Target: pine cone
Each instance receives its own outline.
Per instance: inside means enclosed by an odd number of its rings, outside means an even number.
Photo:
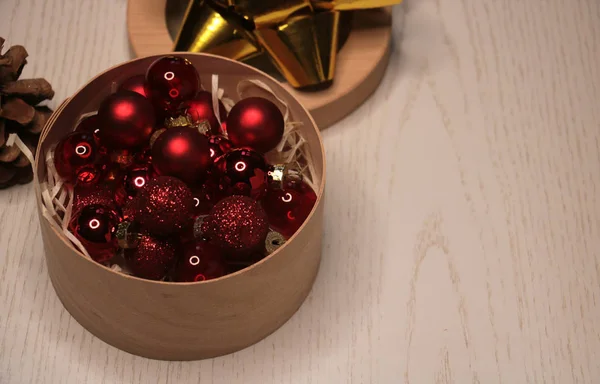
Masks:
[[[24,47],[18,45],[11,47],[2,55],[4,39],[0,36],[0,190],[18,184],[27,184],[33,179],[33,172],[29,161],[16,145],[5,146],[9,134],[16,133],[34,154],[39,140],[39,135],[52,112],[47,106],[38,106],[39,103],[53,98],[54,92],[50,84],[44,79],[30,79],[18,80],[25,65],[28,54]]]

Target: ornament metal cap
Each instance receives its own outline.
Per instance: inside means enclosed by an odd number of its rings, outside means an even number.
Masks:
[[[277,189],[284,189],[286,183],[293,182],[299,182],[303,180],[303,177],[300,169],[296,167],[289,164],[276,164],[271,166],[268,172],[268,176],[269,182],[271,186]]]
[[[236,60],[245,60],[255,56],[260,52],[251,33],[242,27],[241,23],[236,21],[234,15],[228,15],[226,9],[221,9],[205,0],[191,0],[186,11],[184,18],[173,47],[174,51],[204,52],[226,57]]]
[[[333,11],[304,16],[294,17],[287,22],[274,28],[260,28],[254,31],[261,45],[267,52],[271,60],[291,85],[296,88],[313,87],[330,83],[334,79],[337,55],[340,13]]]
[[[129,221],[124,221],[119,224],[116,232],[116,236],[118,243],[119,247],[123,249],[131,249],[136,248],[139,244],[141,236],[136,225]]]
[[[265,248],[267,252],[267,254],[270,254],[274,252],[278,249],[285,244],[286,241],[284,236],[278,232],[271,230],[267,235],[265,242]]]

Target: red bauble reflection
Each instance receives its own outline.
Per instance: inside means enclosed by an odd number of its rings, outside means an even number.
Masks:
[[[128,196],[133,197],[137,196],[138,192],[146,186],[148,182],[152,179],[153,175],[152,169],[150,165],[146,163],[140,164],[134,164],[128,168],[125,174],[124,181],[124,186]]]
[[[232,143],[226,137],[218,135],[214,135],[209,137],[209,143],[210,155],[214,162],[221,156],[229,152],[232,147]]]
[[[317,199],[315,192],[309,186],[303,182],[297,182],[293,184],[289,184],[283,189],[270,189],[262,202],[263,207],[268,217],[272,228],[286,237],[290,237],[299,229],[310,213]]]
[[[160,280],[165,277],[176,261],[177,245],[175,241],[168,239],[160,239],[152,236],[146,233],[142,233],[138,245],[135,249],[125,249],[125,260],[128,267],[135,276],[142,278],[153,280]]]
[[[145,76],[145,86],[146,94],[151,100],[157,109],[169,111],[171,113],[175,113],[182,107],[184,102],[190,100],[197,94],[200,87],[200,80],[199,75],[192,63],[184,58],[172,56],[167,56],[159,59],[152,63],[148,69]]]
[[[126,80],[119,86],[118,91],[122,91],[126,90],[135,92],[145,97],[146,97],[146,93],[144,85],[145,83],[145,75],[144,74],[133,76]]]
[[[150,233],[159,236],[163,236],[173,234],[181,231],[193,223],[193,217],[190,213],[194,210],[194,203],[192,194],[190,190],[181,180],[171,177],[162,176],[151,180],[147,183],[146,187],[140,190],[136,199],[135,198],[136,210],[135,215],[141,226]]]
[[[196,130],[188,127],[175,127],[167,130],[158,137],[152,147],[152,163],[156,172],[160,175],[166,175],[176,177],[191,185],[198,184],[205,180],[208,172],[212,164],[207,137]]]
[[[232,109],[229,114],[226,127],[229,138],[235,147],[250,147],[260,152],[265,153],[275,148],[282,139],[284,131],[284,118],[278,107],[272,102],[266,99],[258,97],[251,97],[239,101]]]
[[[198,240],[187,243],[183,245],[183,252],[178,264],[175,268],[172,275],[173,280],[179,282],[195,282],[213,279],[223,276],[226,272],[226,266],[223,261],[222,257],[218,248],[203,240]]]
[[[108,261],[116,254],[118,247],[116,237],[116,233],[117,227],[121,220],[119,213],[111,207],[99,204],[93,204],[85,207],[76,213],[70,223],[70,230],[82,243],[92,258],[96,261],[102,263]]]
[[[102,144],[111,149],[135,149],[147,144],[153,131],[156,118],[154,110],[151,103],[144,97],[137,93],[130,91],[120,91],[109,96],[104,100],[100,106],[98,113],[99,123],[102,127],[98,134]]]
[[[56,146],[54,154],[54,164],[57,172],[62,179],[68,183],[72,183],[76,181],[79,172],[82,168],[92,166],[97,163],[100,157],[100,153],[99,148],[92,134],[87,132],[73,132],[61,140]]]
[[[99,140],[99,136],[98,134],[100,130],[100,126],[98,117],[97,113],[84,118],[80,121],[75,130],[77,132],[85,132],[92,133],[96,140]]]
[[[257,200],[263,197],[266,192],[268,180],[268,165],[265,160],[263,155],[251,149],[238,149],[229,152],[217,160],[215,166],[219,176],[219,187],[226,196],[237,195],[242,195],[249,196]]]
[[[254,200],[248,197],[242,196],[233,196],[225,199],[216,204],[209,214],[204,220],[201,227],[204,236],[212,243],[216,245],[224,251],[229,256],[237,258],[241,256],[249,256],[256,252],[258,252],[265,247],[264,243],[269,230],[269,225],[266,214],[260,205]]]
[[[183,107],[194,123],[198,123],[205,120],[211,125],[211,134],[221,134],[220,125],[214,112],[211,92],[205,91],[199,91],[197,95],[193,99],[186,102]],[[219,116],[221,121],[224,121],[227,117],[227,112],[221,101],[219,99]]]

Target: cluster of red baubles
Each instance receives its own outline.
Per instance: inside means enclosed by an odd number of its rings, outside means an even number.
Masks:
[[[267,239],[277,238],[279,244],[294,233],[308,216],[316,200],[315,192],[300,180],[273,180],[273,166],[267,163],[264,156],[280,143],[284,130],[284,119],[278,107],[266,98],[247,98],[238,102],[228,113],[220,102],[217,116],[214,111],[212,93],[202,90],[198,73],[189,61],[172,55],[155,61],[144,75],[134,76],[122,82],[118,90],[103,101],[96,114],[83,119],[72,132],[56,145],[53,163],[62,181],[74,191],[73,210],[69,228],[96,262],[107,264],[123,262],[129,271],[140,278],[186,282],[213,279],[247,266],[265,257],[270,248]],[[165,127],[164,121],[184,116],[188,124]]]

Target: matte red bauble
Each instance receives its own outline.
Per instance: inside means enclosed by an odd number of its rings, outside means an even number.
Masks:
[[[182,107],[184,102],[192,99],[198,92],[200,88],[200,78],[197,71],[191,62],[184,58],[173,56],[167,56],[159,59],[152,63],[148,69],[145,76],[145,86],[146,94],[151,100],[157,109],[165,110],[174,113]]]
[[[99,147],[96,142],[92,134],[88,132],[73,132],[62,139],[57,145],[54,152],[54,164],[57,172],[62,179],[68,183],[72,183],[76,181],[79,171],[85,167],[92,166],[97,163],[100,157]]]
[[[151,165],[146,163],[135,163],[129,167],[125,173],[124,182],[124,187],[129,197],[135,197],[141,189],[143,189],[146,185],[153,177],[153,173]]]
[[[144,97],[137,93],[130,91],[121,91],[108,96],[101,104],[98,113],[98,117],[101,128],[98,134],[102,144],[111,149],[135,149],[147,144],[152,133],[156,122],[156,118],[154,110],[151,103]]]
[[[265,240],[269,231],[269,225],[266,214],[260,205],[254,200],[245,196],[233,196],[225,199],[216,204],[209,214],[204,220],[201,228],[204,236],[212,243],[218,246],[228,254],[236,258],[243,255],[250,255],[254,252],[260,251],[265,245]]]
[[[157,238],[147,233],[142,233],[139,239],[139,243],[137,247],[133,249],[125,249],[125,260],[128,267],[133,274],[138,277],[153,280],[160,280],[165,277],[176,261],[177,248],[177,244],[174,240]]]
[[[215,166],[219,176],[219,187],[226,196],[239,195],[249,196],[257,200],[263,197],[266,192],[268,181],[268,166],[262,154],[250,149],[236,149],[217,159]]]
[[[144,74],[133,76],[126,80],[119,86],[118,91],[122,91],[126,90],[135,92],[145,97],[146,97],[146,93],[144,85],[145,83],[145,75]]]
[[[213,279],[223,276],[226,272],[226,266],[223,261],[222,257],[218,248],[203,240],[196,240],[198,241],[189,242],[183,245],[183,253],[172,275],[173,280],[179,282],[195,282]]]
[[[221,134],[220,124],[214,112],[212,97],[212,93],[207,91],[199,91],[197,95],[193,99],[186,102],[183,107],[191,119],[193,123],[198,123],[206,120],[211,125],[211,134]],[[224,121],[227,117],[227,112],[222,102],[219,99],[219,116],[221,121]]]
[[[161,176],[149,181],[144,188],[140,190],[136,199],[136,211],[135,215],[142,228],[154,235],[161,236],[170,235],[179,232],[193,223],[193,217],[190,213],[194,210],[194,203],[192,193],[188,187],[180,180],[173,177]]]
[[[100,126],[98,116],[99,115],[95,114],[82,119],[77,126],[75,130],[77,132],[87,132],[93,134],[96,140],[100,140],[98,134],[100,130]]]
[[[187,127],[176,127],[168,129],[157,138],[152,147],[152,163],[156,172],[160,175],[166,175],[176,177],[191,185],[200,183],[206,179],[207,174],[213,163],[211,159],[208,142],[208,138],[200,133],[195,129]]]
[[[262,202],[263,207],[268,216],[271,227],[286,237],[290,237],[299,229],[310,213],[317,199],[315,192],[309,186],[303,182],[298,182],[280,189],[270,189]]]
[[[93,204],[85,207],[76,213],[70,223],[70,230],[82,243],[92,258],[96,261],[102,263],[108,261],[116,254],[118,247],[116,237],[116,231],[121,219],[118,211],[108,206],[100,204]]]
[[[227,119],[227,123],[226,127],[229,138],[235,147],[250,147],[260,152],[265,153],[275,148],[282,139],[284,131],[284,118],[278,107],[272,102],[266,99],[258,97],[252,97],[240,100],[231,110]]]
[[[211,158],[215,161],[221,156],[229,152],[232,147],[232,143],[226,137],[218,135],[214,135],[209,137],[209,146]]]

